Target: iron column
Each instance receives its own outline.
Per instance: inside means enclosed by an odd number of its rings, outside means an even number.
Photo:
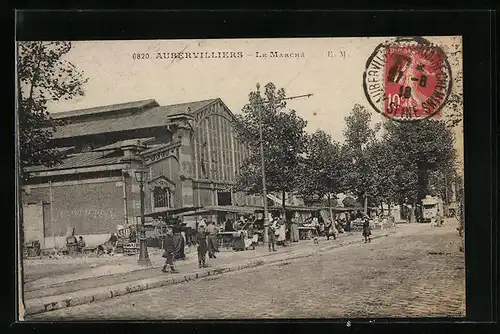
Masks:
[[[151,261],[150,261],[147,249],[145,223],[144,206],[145,208],[144,199],[145,196],[144,191],[144,176],[145,172],[141,169],[140,171],[135,171],[137,181],[139,182],[140,192],[140,204],[141,222],[141,226],[139,235],[140,249],[139,258],[138,262],[140,265],[149,266],[151,265]]]
[[[263,243],[269,243],[268,236],[268,228],[269,222],[267,202],[267,191],[266,187],[265,166],[265,160],[263,142],[263,131],[262,110],[260,102],[257,107],[259,112],[259,125],[260,147],[261,162],[262,178],[262,193],[263,199],[264,215],[263,219],[264,223],[264,228]],[[261,86],[257,83],[257,90],[258,92]]]

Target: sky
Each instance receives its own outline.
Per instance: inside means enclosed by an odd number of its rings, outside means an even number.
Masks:
[[[154,99],[161,105],[174,104],[220,97],[234,114],[239,113],[243,105],[248,103],[248,93],[255,89],[257,82],[263,87],[271,81],[279,88],[284,88],[288,96],[314,94],[310,97],[289,101],[288,108],[293,109],[308,122],[307,131],[312,132],[319,128],[328,133],[337,141],[343,141],[344,119],[352,109],[355,103],[360,103],[373,111],[372,120],[376,122],[383,120],[383,116],[372,110],[364,93],[362,83],[366,61],[378,44],[387,41],[386,37],[354,38],[314,38],[258,39],[132,41],[73,41],[73,48],[65,58],[83,71],[89,82],[84,86],[85,96],[48,105],[51,113],[146,99]],[[193,59],[157,59],[157,53],[184,52],[225,52],[242,52],[241,58]],[[303,53],[305,57],[269,57],[272,51],[283,53]],[[453,37],[441,37],[430,40],[445,44],[452,42]],[[149,59],[134,59],[134,54],[149,54]],[[267,53],[268,57],[257,57],[257,51],[259,55]]]

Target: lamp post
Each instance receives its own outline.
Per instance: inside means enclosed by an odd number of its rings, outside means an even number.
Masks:
[[[267,200],[267,192],[265,170],[265,162],[263,138],[263,130],[262,109],[262,105],[268,103],[270,101],[263,100],[257,104],[259,119],[259,126],[260,148],[261,163],[262,177],[262,190],[264,213],[264,229],[263,242],[267,243],[269,242],[268,238],[269,218]],[[291,100],[306,97],[310,97],[314,94],[304,94],[302,95],[293,96],[284,98],[281,100]],[[257,83],[256,87],[260,97],[260,84]]]
[[[145,222],[144,209],[145,206],[144,201],[144,179],[147,172],[143,170],[141,165],[140,169],[136,170],[134,174],[137,182],[139,183],[140,191],[140,201],[141,223],[140,230],[138,234],[139,238],[140,246],[140,250],[138,262],[141,265],[147,266],[151,265],[151,261],[150,261],[147,249],[146,238]]]
[[[262,113],[262,109],[260,104],[258,104],[259,124],[260,149],[261,162],[262,178],[262,190],[264,213],[263,221],[264,223],[264,230],[263,241],[266,245],[269,241],[268,238],[269,218],[268,214],[267,197],[266,181],[265,170],[265,160],[263,142],[263,128]],[[259,93],[260,86],[258,83],[256,87]]]

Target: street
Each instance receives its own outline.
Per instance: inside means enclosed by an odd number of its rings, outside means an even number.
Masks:
[[[459,240],[456,220],[447,219],[442,227],[432,227],[428,224],[419,224],[411,234],[376,239],[366,245],[361,241],[355,244],[318,253],[312,257],[258,267],[125,295],[107,300],[29,316],[26,320],[126,320],[280,318],[411,317],[465,316],[465,276],[464,253],[458,251]]]

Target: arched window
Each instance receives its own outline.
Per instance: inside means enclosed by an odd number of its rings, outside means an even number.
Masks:
[[[171,199],[172,195],[170,189],[169,189],[165,187],[154,187],[153,194],[154,204],[154,208],[171,208]]]

